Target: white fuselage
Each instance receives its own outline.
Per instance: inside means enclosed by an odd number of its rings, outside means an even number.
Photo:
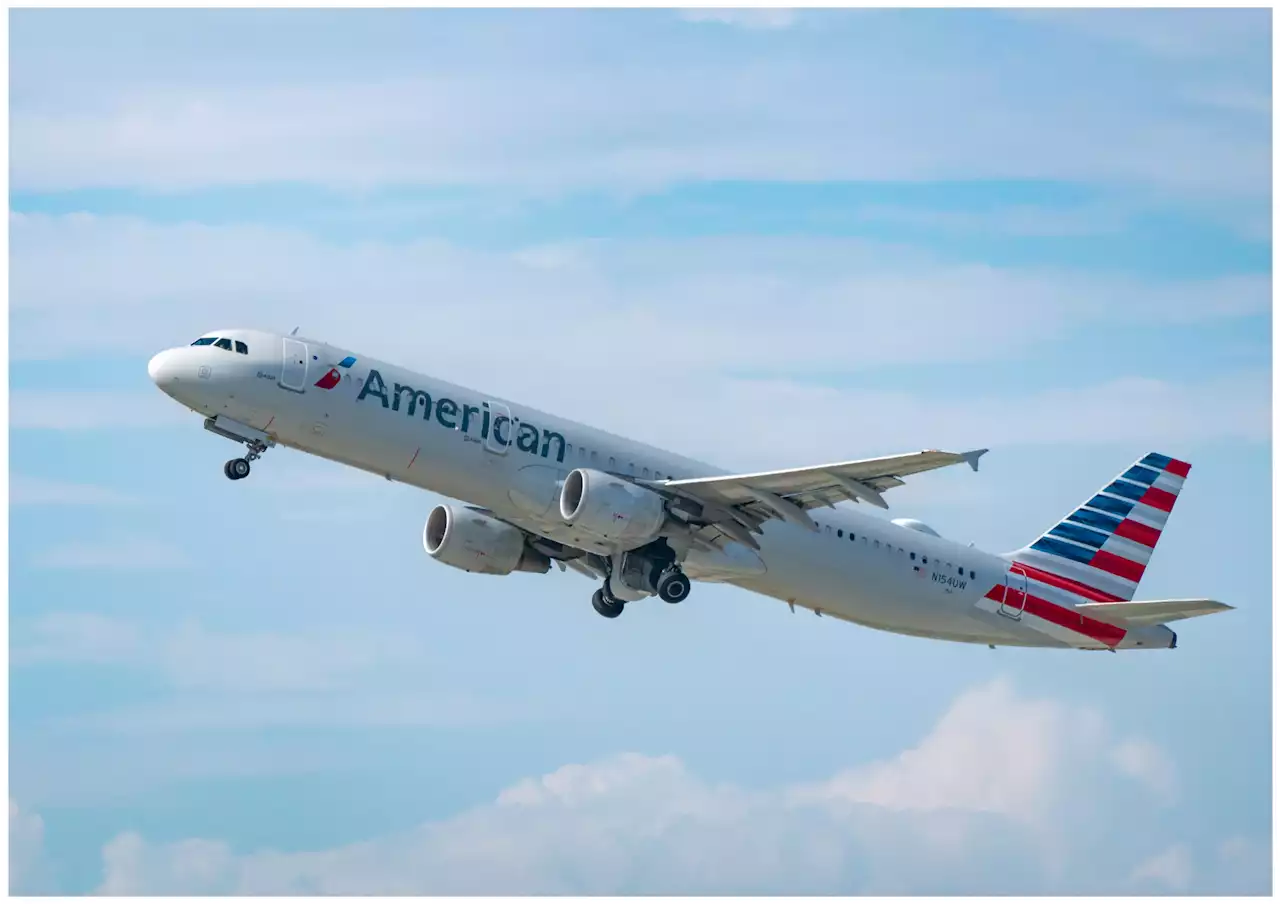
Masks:
[[[347,352],[322,343],[247,330],[228,330],[213,334],[245,343],[247,354],[209,346],[177,348],[158,355],[149,368],[158,385],[182,404],[206,416],[228,418],[268,434],[277,443],[488,509],[501,519],[552,540],[607,555],[611,550],[579,534],[561,519],[557,503],[560,482],[573,468],[588,467],[633,478],[686,478],[725,474],[724,470],[532,408],[362,356],[337,373],[336,385],[328,389],[315,386]],[[690,578],[729,583],[825,615],[896,633],[994,645],[1098,647],[1082,636],[1077,643],[975,606],[990,589],[1006,581],[1007,559],[847,508],[811,511],[819,532],[778,520],[765,522],[758,553],[733,543],[730,556],[712,557],[694,548],[683,565]]]

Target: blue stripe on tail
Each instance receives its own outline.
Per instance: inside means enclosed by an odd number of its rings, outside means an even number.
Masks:
[[[1160,472],[1135,464],[1121,476],[1125,479],[1129,480],[1149,486],[1158,478]]]
[[[1068,517],[1069,521],[1076,522],[1102,530],[1109,534],[1118,529],[1122,519],[1113,517],[1090,509],[1081,508]]]
[[[1045,536],[1036,541],[1031,548],[1038,551],[1086,564],[1092,560],[1095,550],[1064,542]]]
[[[1133,503],[1112,497],[1097,494],[1085,505],[1089,507],[1123,517],[1128,515],[1133,510]]]
[[[1064,521],[1051,530],[1050,534],[1097,548],[1101,548],[1110,535]]]

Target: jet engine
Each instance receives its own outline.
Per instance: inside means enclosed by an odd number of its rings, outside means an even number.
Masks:
[[[550,558],[525,546],[525,534],[516,527],[475,510],[449,505],[438,505],[430,513],[423,530],[423,546],[428,555],[444,564],[473,573],[507,575],[516,570],[545,574],[550,568]]]
[[[659,535],[667,516],[664,497],[636,484],[593,469],[574,469],[564,481],[559,500],[560,515],[566,523],[621,549],[633,549],[654,540]]]

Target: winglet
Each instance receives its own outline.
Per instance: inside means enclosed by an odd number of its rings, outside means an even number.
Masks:
[[[974,472],[979,471],[979,460],[989,449],[979,449],[961,453],[962,458],[968,463]]]

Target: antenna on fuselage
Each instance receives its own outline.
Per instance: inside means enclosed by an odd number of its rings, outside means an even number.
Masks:
[[[294,337],[297,333],[300,327],[295,326],[295,328],[291,331],[290,335]]]

